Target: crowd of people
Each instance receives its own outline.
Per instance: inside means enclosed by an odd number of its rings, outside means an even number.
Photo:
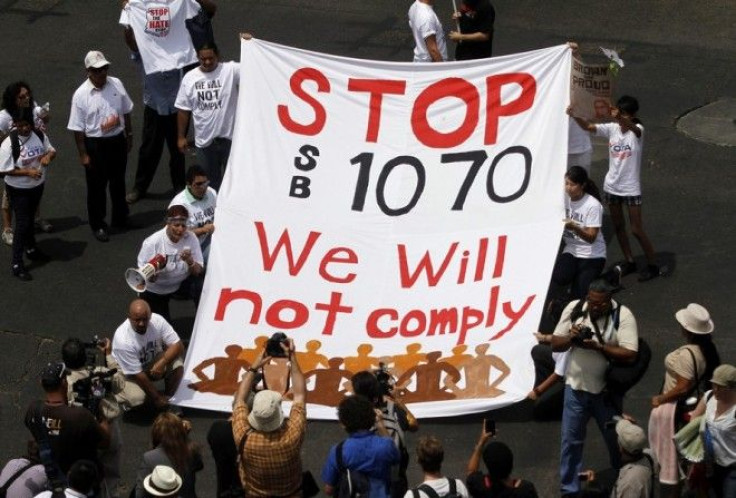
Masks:
[[[112,63],[97,49],[84,56],[86,79],[73,94],[68,124],[86,175],[88,223],[96,240],[109,243],[111,231],[135,228],[129,221],[130,206],[146,197],[167,144],[171,182],[176,194],[167,207],[163,227],[145,239],[135,262],[141,274],[151,267],[114,336],[87,343],[71,337],[61,346],[61,360],[47,364],[40,377],[44,398],[29,405],[24,422],[31,435],[26,456],[9,461],[0,472],[0,489],[9,497],[119,497],[123,487],[121,422],[126,411],[150,409],[154,412],[149,450],[144,452],[129,496],[196,496],[196,476],[203,468],[203,449],[190,438],[191,425],[170,401],[183,377],[184,344],[170,323],[169,299],[183,297],[198,302],[215,224],[217,195],[230,152],[239,84],[240,64],[222,61],[209,24],[217,9],[213,0],[181,0],[176,13],[148,7],[145,0],[124,1],[120,19],[125,41],[143,77],[143,130],[134,185],[128,192],[125,185],[127,158],[134,144],[131,120],[134,105],[121,80],[108,74]],[[681,496],[683,486],[719,497],[736,497],[736,367],[722,363],[712,338],[715,328],[707,308],[693,303],[674,313],[685,344],[666,356],[662,391],[652,397],[648,431],[626,414],[623,394],[643,376],[648,364],[648,347],[638,331],[634,310],[612,298],[625,276],[638,270],[627,234],[623,205],[627,210],[631,233],[638,241],[647,260],[638,280],[647,281],[660,275],[653,246],[643,227],[640,175],[644,132],[637,99],[623,95],[608,111],[605,122],[589,122],[569,109],[570,143],[565,185],[566,215],[562,249],[555,264],[543,321],[532,353],[537,375],[530,395],[537,417],[562,417],[559,493],[563,496],[653,497],[659,480],[661,496]],[[415,416],[384,382],[385,371],[363,370],[351,376],[349,392],[337,402],[337,416],[347,435],[325,454],[319,483],[302,465],[302,448],[306,435],[308,391],[293,340],[277,342],[289,381],[266,384],[264,367],[274,362],[273,350],[263,343],[237,385],[231,418],[214,421],[206,436],[216,465],[217,497],[314,496],[322,490],[326,495],[385,497],[535,497],[541,494],[530,481],[513,477],[513,450],[495,437],[495,430],[484,423],[462,476],[443,475],[444,443],[435,435],[421,435],[411,455],[404,433],[420,430]],[[0,172],[4,177],[2,208],[2,242],[12,246],[11,273],[21,281],[33,280],[25,263],[49,259],[36,247],[35,232],[54,230],[40,211],[46,173],[57,154],[48,137],[49,106],[37,104],[29,85],[21,80],[6,87],[0,112]],[[488,0],[462,0],[447,38],[455,44],[455,60],[483,59],[492,55],[495,10]],[[442,62],[449,59],[444,29],[429,0],[414,0],[408,12],[416,62]],[[583,450],[589,418],[593,417],[605,440],[611,465],[610,473],[584,469]],[[610,155],[602,196],[589,176],[591,161],[590,133],[608,140]],[[624,260],[606,268],[607,256],[602,226],[605,202]],[[413,461],[422,471],[422,482],[409,483],[406,473]],[[185,171],[185,154],[193,142],[198,163]],[[690,426],[696,434],[685,449],[678,438]],[[617,380],[612,372],[639,372],[635,379]],[[111,206],[110,224],[106,223],[108,195]],[[281,405],[290,402],[288,415]]]

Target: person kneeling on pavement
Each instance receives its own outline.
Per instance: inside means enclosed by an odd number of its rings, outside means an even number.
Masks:
[[[143,299],[136,299],[130,305],[127,319],[118,327],[114,335],[112,346],[112,355],[119,365],[126,378],[125,388],[117,397],[125,408],[140,407],[147,399],[157,409],[163,410],[169,407],[169,399],[175,392],[183,376],[183,363],[184,347],[178,335],[167,321],[161,316],[152,312],[148,304]],[[154,382],[164,380],[165,388],[163,393],[159,392]]]

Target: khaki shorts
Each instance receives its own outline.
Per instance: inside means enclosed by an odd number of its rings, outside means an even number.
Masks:
[[[122,391],[116,394],[115,398],[124,410],[128,410],[141,405],[145,402],[146,396],[144,391],[135,381],[127,380]],[[168,365],[164,375],[164,379],[170,376],[174,370],[184,365],[182,358],[178,356],[172,363]],[[143,366],[143,371],[148,371],[150,368],[160,356]]]

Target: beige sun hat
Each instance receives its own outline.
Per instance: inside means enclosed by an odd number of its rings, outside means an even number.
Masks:
[[[174,497],[182,485],[182,480],[175,470],[168,466],[158,465],[153,470],[150,475],[145,478],[143,482],[144,489],[151,495],[161,497]]]
[[[629,454],[635,454],[645,449],[648,443],[647,436],[642,428],[625,419],[622,419],[616,423],[615,429],[620,447]]]
[[[675,317],[682,327],[693,334],[704,335],[712,333],[714,329],[714,324],[707,309],[699,304],[694,303],[690,303],[687,307],[676,312]]]
[[[281,405],[282,395],[274,391],[268,390],[262,390],[256,394],[253,400],[253,407],[248,416],[248,421],[251,427],[256,430],[262,432],[271,432],[280,428],[283,422],[284,417]]]

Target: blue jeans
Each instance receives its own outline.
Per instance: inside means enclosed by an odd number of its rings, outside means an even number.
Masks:
[[[581,490],[578,475],[582,470],[583,447],[586,435],[587,424],[591,416],[595,419],[608,447],[611,466],[615,469],[621,469],[621,459],[614,426],[606,427],[606,423],[611,421],[614,416],[620,414],[616,407],[621,403],[616,403],[609,399],[611,395],[603,393],[597,394],[572,389],[569,385],[565,385],[564,404],[562,417],[560,474],[562,494],[576,494]]]
[[[711,495],[717,498],[727,498],[736,496],[736,468],[732,467],[723,467],[718,465],[714,465],[714,474],[712,480],[712,491]]]
[[[219,192],[224,171],[227,165],[232,142],[228,139],[222,138],[215,138],[213,142],[205,147],[196,149],[197,160],[207,173],[208,180],[210,181],[210,185],[215,191]]]

